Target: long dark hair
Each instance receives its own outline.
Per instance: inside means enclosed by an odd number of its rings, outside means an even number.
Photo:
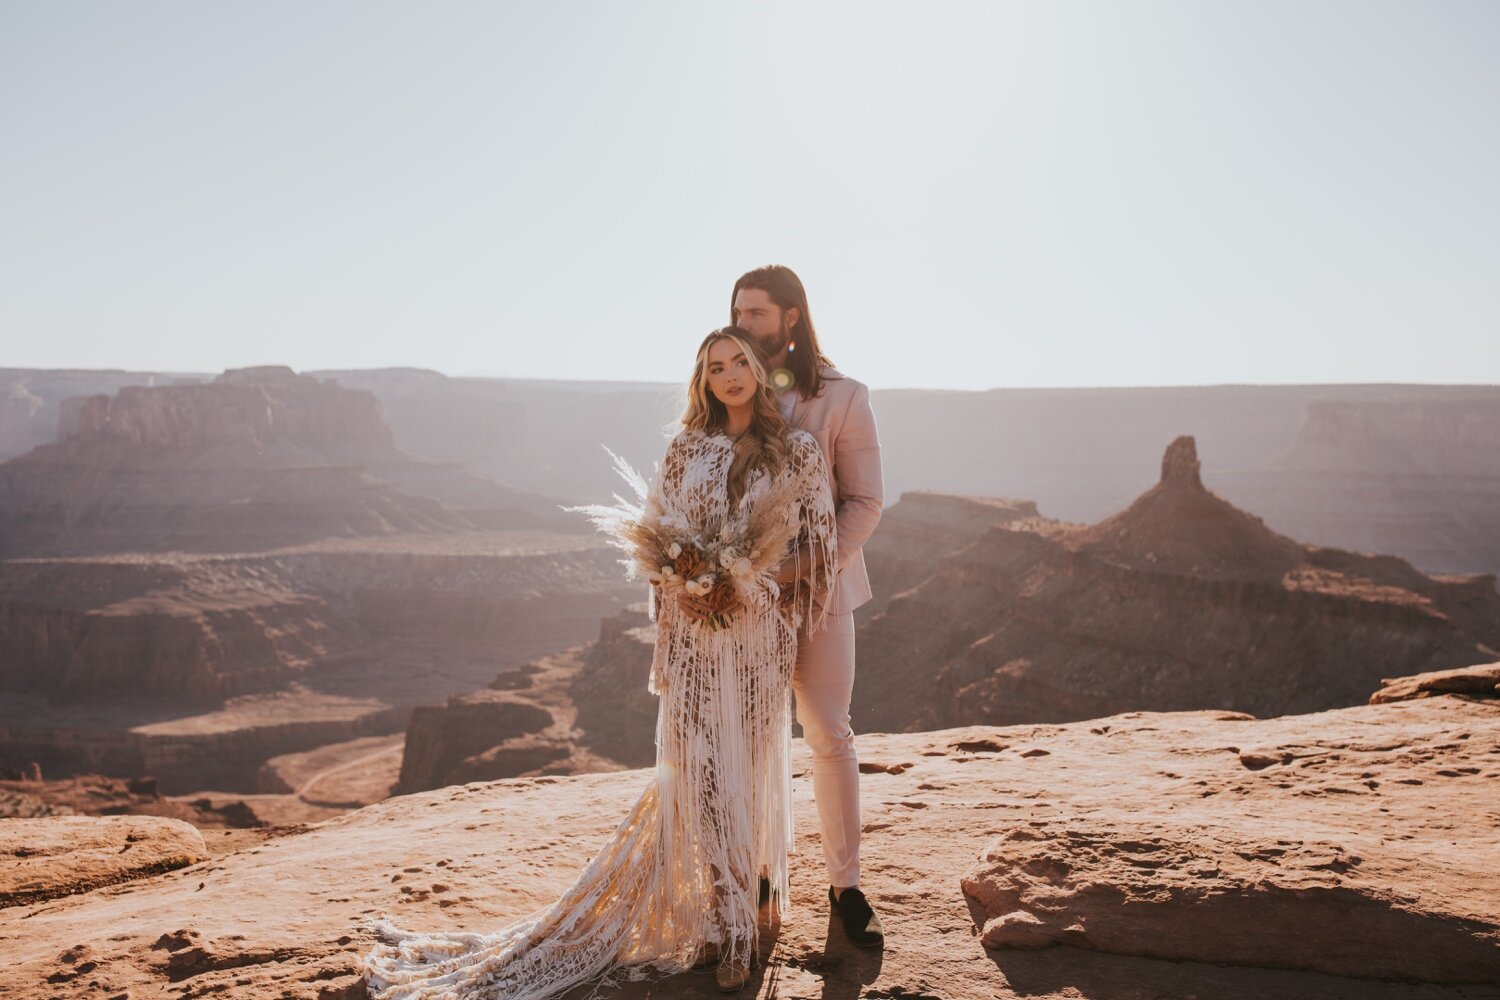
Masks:
[[[791,330],[792,338],[787,357],[787,366],[794,376],[797,389],[804,399],[814,398],[821,391],[824,380],[819,371],[822,366],[834,364],[821,350],[809,308],[805,288],[795,272],[783,265],[767,265],[747,272],[738,279],[731,294],[730,321],[735,324],[734,303],[740,291],[747,288],[763,290],[782,311],[794,308],[798,311],[798,320]]]
[[[708,388],[708,353],[713,344],[722,339],[734,340],[744,353],[757,383],[752,398],[751,422],[746,430],[733,444],[734,455],[728,475],[728,495],[732,505],[744,495],[749,472],[760,467],[772,478],[785,466],[789,452],[788,426],[781,414],[769,378],[764,352],[748,332],[734,325],[710,332],[699,346],[688,390],[688,404],[680,422],[685,428],[713,433],[722,430],[727,422],[727,408]]]

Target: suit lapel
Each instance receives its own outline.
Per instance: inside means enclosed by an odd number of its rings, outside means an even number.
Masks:
[[[790,422],[791,426],[814,433],[814,429],[807,427],[808,410],[813,406],[813,401],[804,399],[800,391],[793,389],[794,401]],[[837,371],[830,367],[826,367],[821,370],[825,374]]]
[[[803,399],[802,394],[794,389],[794,400],[790,422],[793,427],[806,430],[805,423],[808,401]]]

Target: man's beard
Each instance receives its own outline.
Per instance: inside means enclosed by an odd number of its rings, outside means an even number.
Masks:
[[[792,340],[792,331],[783,319],[776,334],[757,338],[757,342],[768,358],[777,358]]]

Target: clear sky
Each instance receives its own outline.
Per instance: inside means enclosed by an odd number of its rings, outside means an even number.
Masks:
[[[732,280],[759,263],[784,262],[803,275],[825,348],[843,369],[877,387],[1170,385],[1233,382],[1500,382],[1500,3],[1360,0],[973,3],[429,2],[101,2],[0,0],[0,366],[215,371],[260,363],[309,368],[421,366],[454,375],[679,381],[702,334],[725,322]]]

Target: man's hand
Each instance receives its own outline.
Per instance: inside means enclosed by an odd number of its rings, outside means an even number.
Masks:
[[[783,592],[794,588],[798,582],[795,562],[789,558],[779,566],[774,576],[774,580]]]
[[[684,591],[678,591],[678,607],[691,619],[700,622],[706,621],[710,615],[716,611],[727,616],[741,609],[743,605],[737,599],[724,608],[717,609],[707,601],[700,597],[688,594]]]

